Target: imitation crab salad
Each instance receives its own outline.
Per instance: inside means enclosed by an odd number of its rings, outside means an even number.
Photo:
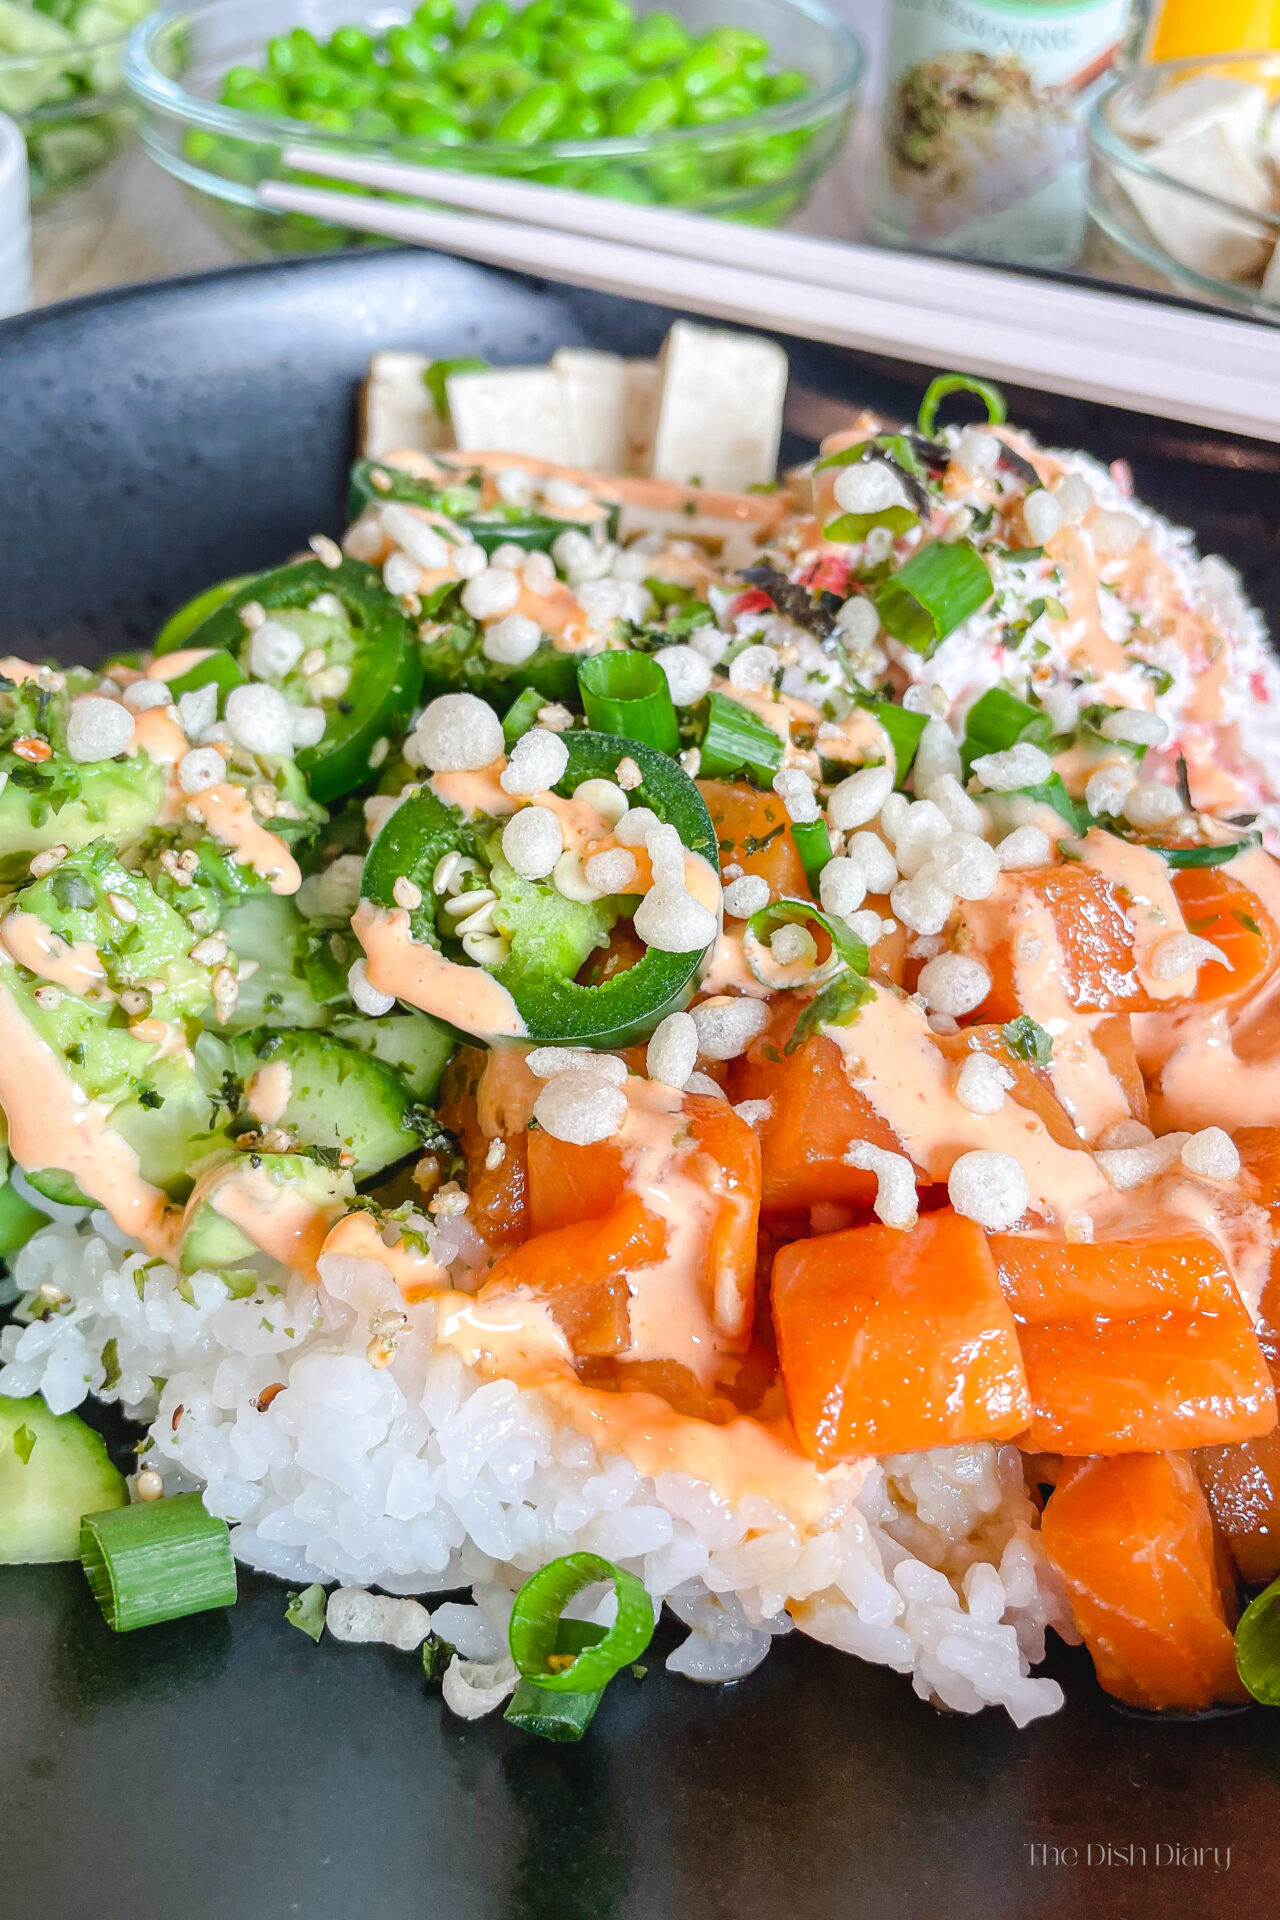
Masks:
[[[613,1681],[629,1686],[664,1604],[688,1630],[665,1664],[702,1683],[742,1679],[793,1629],[909,1676],[918,1695],[956,1712],[998,1703],[1021,1726],[1061,1704],[1058,1682],[1038,1673],[1048,1629],[1088,1647],[1103,1688],[1132,1706],[1189,1711],[1280,1694],[1280,1294],[1270,1281],[1280,1210],[1280,680],[1232,570],[1133,499],[1128,468],[1037,446],[983,381],[939,378],[910,428],[858,414],[806,465],[775,479],[787,362],[773,342],[678,323],[656,363],[566,349],[545,369],[375,356],[347,532],[266,573],[215,585],[169,619],[150,650],[92,669],[0,661],[0,1100],[8,1132],[0,1227],[13,1313],[0,1338],[0,1560],[78,1559],[115,1630],[234,1602],[237,1560],[291,1584],[281,1615],[300,1631],[416,1653],[450,1710],[576,1739]],[[74,1409],[92,1395],[144,1428],[128,1479]]]

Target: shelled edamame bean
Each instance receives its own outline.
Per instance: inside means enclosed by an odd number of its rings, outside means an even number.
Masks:
[[[809,128],[769,133],[734,127],[772,105],[803,100],[812,89],[806,73],[777,67],[767,40],[746,28],[726,24],[696,35],[671,11],[638,15],[629,0],[532,0],[520,10],[503,0],[479,0],[463,18],[452,0],[424,0],[407,22],[375,33],[356,23],[339,28],[324,42],[302,27],[267,42],[261,66],[235,65],[223,77],[221,103],[257,115],[301,121],[321,131],[388,146],[412,158],[414,147],[492,148],[476,158],[490,168],[624,198],[688,204],[786,181],[813,136]],[[584,152],[541,165],[523,163],[509,150],[617,138],[649,140],[679,129],[704,130],[706,141],[673,142],[640,161]]]

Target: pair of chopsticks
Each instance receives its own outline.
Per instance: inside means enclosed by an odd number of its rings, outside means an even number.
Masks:
[[[954,367],[1043,390],[1280,442],[1280,328],[967,264],[741,225],[508,179],[428,168],[300,146],[284,152],[287,167],[437,204],[418,205],[272,180],[258,188],[262,204],[532,274],[933,367]]]

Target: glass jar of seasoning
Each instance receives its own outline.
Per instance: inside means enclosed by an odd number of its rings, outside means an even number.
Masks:
[[[886,89],[881,111],[878,172],[872,200],[871,231],[887,244],[1046,267],[1068,267],[1079,257],[1084,235],[1083,197],[1086,149],[1082,111],[1121,51],[1130,15],[1130,0],[892,0]]]

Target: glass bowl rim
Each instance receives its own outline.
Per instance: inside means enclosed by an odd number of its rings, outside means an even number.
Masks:
[[[1280,211],[1261,212],[1166,174],[1145,157],[1147,150],[1126,139],[1112,123],[1107,111],[1126,93],[1153,92],[1156,83],[1165,75],[1182,75],[1190,79],[1197,73],[1242,64],[1265,65],[1280,82],[1280,48],[1256,49],[1182,58],[1131,69],[1116,78],[1089,107],[1085,124],[1091,149],[1110,166],[1132,173],[1196,204],[1233,217],[1268,232],[1280,243]]]
[[[721,137],[796,131],[852,98],[866,73],[866,52],[861,38],[820,0],[767,0],[781,14],[803,14],[826,32],[840,55],[835,72],[817,91],[798,100],[767,106],[754,113],[700,127],[668,129],[655,136],[613,136],[592,140],[550,140],[526,145],[512,142],[470,141],[456,145],[423,141],[417,143],[421,154],[461,156],[478,151],[500,160],[523,160],[528,166],[563,160],[649,160]],[[195,95],[159,70],[150,49],[165,29],[219,9],[219,0],[195,0],[194,4],[170,4],[153,11],[134,27],[126,44],[122,75],[129,92],[149,106],[164,109],[205,131],[279,145],[312,145],[370,153],[391,151],[389,143],[354,134],[328,131],[294,119],[254,114]],[[398,160],[411,160],[410,154],[395,154]]]

